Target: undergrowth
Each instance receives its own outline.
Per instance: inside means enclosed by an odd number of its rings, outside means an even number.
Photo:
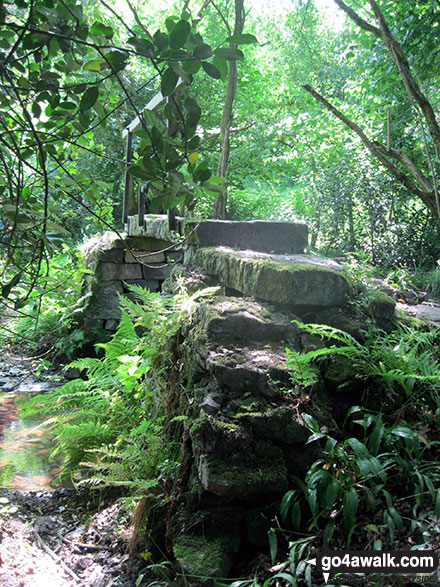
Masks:
[[[103,355],[99,358],[83,358],[75,360],[69,365],[83,373],[83,377],[68,382],[61,387],[36,396],[23,407],[23,415],[43,414],[52,415],[49,424],[55,436],[57,447],[54,452],[65,456],[61,478],[72,478],[80,483],[95,487],[125,486],[135,493],[144,494],[160,483],[163,473],[171,474],[175,460],[174,446],[162,444],[162,431],[165,414],[165,401],[157,390],[155,364],[159,354],[161,368],[165,368],[167,355],[171,357],[169,342],[191,310],[192,303],[198,295],[210,295],[210,289],[190,297],[183,293],[173,298],[150,292],[133,284],[130,289],[138,301],[132,301],[121,296],[122,316],[117,330],[109,342],[96,345]]]
[[[302,417],[311,434],[307,443],[320,445],[320,456],[310,467],[304,478],[291,477],[291,487],[285,494],[280,505],[280,519],[269,532],[268,543],[273,569],[246,579],[216,583],[233,587],[313,586],[317,584],[309,560],[328,543],[331,549],[382,550],[438,548],[437,534],[440,517],[440,469],[438,465],[440,441],[440,401],[439,334],[436,328],[424,331],[400,325],[389,334],[370,326],[363,345],[346,332],[324,325],[298,323],[301,329],[323,339],[327,346],[304,353],[288,350],[288,365],[292,370],[292,379],[297,391],[309,389],[321,379],[321,367],[325,370],[326,362],[342,356],[351,363],[351,370],[365,390],[376,397],[389,397],[393,409],[383,409],[383,404],[376,400],[376,409],[354,404],[347,409],[337,435],[333,435],[312,416],[303,412]],[[404,578],[387,576],[368,579],[371,585],[399,585]],[[339,584],[344,584],[344,575],[331,577]]]

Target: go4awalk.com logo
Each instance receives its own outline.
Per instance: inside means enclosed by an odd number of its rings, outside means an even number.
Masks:
[[[342,574],[364,573],[399,574],[405,575],[410,574],[422,574],[426,576],[437,572],[439,565],[439,556],[435,550],[413,550],[379,551],[375,550],[357,551],[347,550],[333,551],[326,547],[318,554],[316,558],[306,561],[313,565],[323,573],[325,582],[328,583],[330,575],[335,573]]]

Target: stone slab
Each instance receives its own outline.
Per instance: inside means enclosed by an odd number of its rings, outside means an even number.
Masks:
[[[157,292],[160,290],[160,286],[159,281],[155,280],[146,280],[143,279],[139,280],[125,280],[123,286],[123,292],[128,292],[131,290],[126,285],[136,285],[145,289],[147,289],[151,292]]]
[[[158,267],[150,266],[142,266],[142,270],[143,278],[150,281],[153,280],[157,280],[162,281],[169,277],[171,270],[170,264],[165,266],[156,266]]]
[[[248,296],[293,308],[312,306],[319,307],[341,306],[345,305],[350,288],[348,282],[338,271],[339,264],[311,255],[270,255],[248,251],[236,251],[227,247],[208,247],[196,249],[192,254],[191,263],[203,269],[209,274],[218,276],[221,283]]]
[[[99,280],[104,281],[122,280],[131,279],[142,279],[142,269],[141,265],[137,264],[113,263],[101,263],[97,269],[97,275]]]
[[[155,263],[159,264],[165,262],[165,254],[162,252],[153,253],[146,251],[137,251],[133,250],[132,252],[126,250],[124,259],[125,263],[136,263],[140,262],[149,264],[150,263]]]
[[[186,238],[192,231],[189,241],[191,244],[203,247],[220,246],[227,246],[241,250],[248,249],[262,252],[288,254],[303,253],[308,244],[308,230],[306,224],[297,222],[257,220],[249,221],[207,220],[186,219],[183,224],[183,234]]]
[[[438,304],[426,302],[428,303],[424,303],[415,305],[409,305],[401,303],[397,303],[396,307],[398,311],[402,311],[407,314],[425,322],[440,323],[440,305]]]

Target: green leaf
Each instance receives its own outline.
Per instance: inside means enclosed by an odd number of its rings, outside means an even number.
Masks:
[[[292,505],[297,498],[297,490],[288,490],[284,495],[281,502],[280,507],[280,512],[283,522],[286,518],[288,513],[292,506]]]
[[[226,60],[216,56],[214,58],[212,62],[215,67],[219,70],[221,77],[221,78],[223,82],[226,78],[228,73],[228,64]]]
[[[153,38],[156,45],[159,50],[162,51],[166,49],[169,45],[169,38],[167,34],[162,32],[158,30],[154,35]]]
[[[354,487],[349,488],[351,489],[345,491],[343,495],[343,510],[344,524],[346,529],[350,529],[354,524],[356,519],[356,515],[358,506],[358,496],[356,491]]]
[[[221,79],[221,75],[219,70],[212,63],[208,62],[202,61],[202,66],[205,72],[211,77],[217,80]]]
[[[213,54],[211,46],[207,44],[203,44],[196,46],[193,51],[193,57],[199,60],[202,60],[209,59]]]
[[[340,489],[340,484],[336,480],[332,480],[327,486],[325,496],[325,505],[328,509],[332,508],[334,504],[338,497]]]
[[[144,168],[137,165],[133,165],[133,166],[128,167],[128,172],[133,176],[142,179],[151,179],[151,176]]]
[[[178,49],[184,46],[186,42],[191,31],[191,27],[188,21],[184,20],[180,20],[173,28],[170,33],[170,45],[172,49]]]
[[[82,68],[86,71],[90,71],[101,72],[106,66],[107,65],[105,60],[103,59],[95,59],[88,61]]]
[[[184,71],[193,75],[195,75],[199,70],[201,66],[201,65],[200,61],[192,60],[186,60],[183,64],[182,66]]]
[[[7,299],[9,296],[11,291],[19,282],[21,278],[23,272],[21,271],[13,277],[8,283],[2,286],[1,290],[1,294],[3,298]]]
[[[32,106],[32,113],[35,118],[39,118],[41,114],[41,108],[38,102],[34,102]]]
[[[215,56],[228,61],[240,61],[244,60],[244,55],[241,50],[233,48],[219,48],[214,51]]]
[[[257,44],[258,42],[257,38],[253,35],[248,33],[243,33],[245,34],[239,34],[233,35],[227,38],[226,41],[227,42],[231,44],[244,45],[253,44]]]
[[[126,42],[131,45],[135,48],[137,52],[145,55],[149,55],[154,48],[153,44],[148,40],[144,38],[138,37],[130,37]]]
[[[417,436],[415,432],[414,432],[410,429],[406,427],[400,426],[398,426],[391,429],[390,433],[396,436],[397,436],[408,439],[413,440],[418,437]]]
[[[163,96],[170,96],[173,92],[177,84],[178,77],[174,70],[170,66],[165,72],[162,77],[160,86],[161,88],[161,92]]]
[[[273,565],[276,559],[278,548],[277,536],[274,530],[270,529],[268,532],[268,536],[272,563]]]
[[[90,27],[90,32],[95,35],[103,36],[106,38],[110,39],[114,36],[114,32],[113,28],[102,23],[97,21]]]
[[[99,95],[99,91],[97,86],[92,86],[85,91],[81,98],[79,106],[80,112],[84,112],[88,110],[93,107],[97,100]]]

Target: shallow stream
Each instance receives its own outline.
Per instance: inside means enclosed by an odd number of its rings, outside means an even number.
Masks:
[[[21,376],[16,377],[9,372],[16,373],[18,367],[14,367],[7,372],[8,378],[8,383],[3,385],[3,389],[11,389],[4,392],[0,386],[0,487],[23,491],[49,490],[59,486],[54,480],[60,471],[61,460],[50,459],[50,455],[54,448],[54,440],[48,428],[49,417],[45,418],[30,417],[24,418],[19,416],[19,408],[34,395],[50,388],[50,383],[36,381],[32,376],[22,377],[22,371],[18,369]],[[7,366],[2,368],[3,374]]]

